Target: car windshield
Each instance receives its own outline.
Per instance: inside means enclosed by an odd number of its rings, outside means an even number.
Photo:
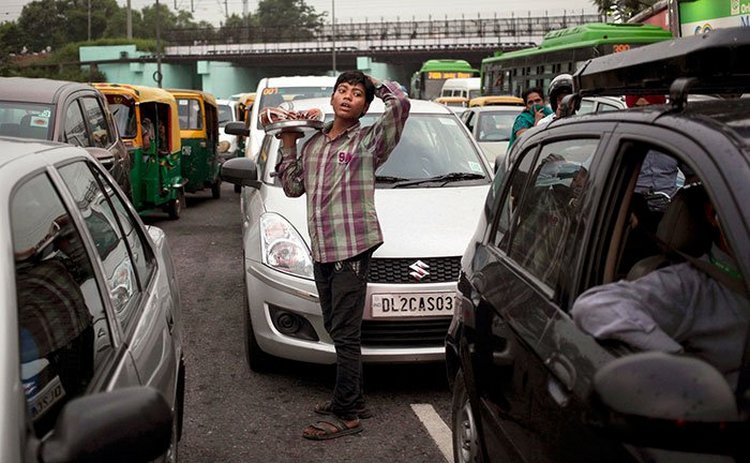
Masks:
[[[411,114],[405,126],[401,139],[387,161],[376,172],[377,186],[387,188],[411,185],[423,187],[436,187],[468,181],[489,181],[489,175],[484,166],[480,153],[460,125],[459,121],[454,116],[446,115]],[[362,126],[371,125],[379,115],[368,114],[361,119]],[[275,157],[278,150],[278,141],[274,140],[270,155]],[[312,134],[308,134],[297,146],[302,146]],[[276,162],[267,164],[271,170]]]
[[[133,138],[137,135],[136,130],[136,119],[132,101],[124,98],[117,98],[118,102],[114,103],[112,98],[108,95],[108,105],[120,133],[123,138]]]
[[[268,87],[262,90],[262,94],[258,103],[260,110],[269,107],[276,107],[286,102],[290,106],[286,109],[294,109],[293,105],[295,100],[299,100],[313,98],[330,97],[333,92],[333,86],[318,86],[316,87]],[[258,129],[263,129],[258,119],[257,126]]]
[[[231,106],[224,104],[219,104],[218,107],[219,110],[218,121],[220,127],[224,127],[227,123],[233,120],[232,114],[232,110]]]
[[[483,111],[479,113],[477,141],[484,142],[509,141],[512,127],[515,119],[518,113],[509,111]]]
[[[0,104],[0,135],[27,138],[46,140],[51,138],[54,124],[53,118],[54,110],[52,105],[12,102],[1,101]]]

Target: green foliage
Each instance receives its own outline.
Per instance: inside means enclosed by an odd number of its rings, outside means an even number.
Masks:
[[[256,22],[263,32],[264,38],[275,41],[287,38],[295,40],[307,38],[322,27],[326,13],[317,14],[313,7],[306,4],[304,0],[260,0],[256,16]]]

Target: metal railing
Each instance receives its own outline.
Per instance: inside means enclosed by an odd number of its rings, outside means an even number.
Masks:
[[[336,40],[363,42],[371,43],[381,41],[429,39],[502,37],[513,38],[541,37],[549,31],[604,20],[599,14],[566,12],[560,15],[548,16],[519,16],[513,15],[505,17],[479,17],[474,18],[414,20],[336,23]],[[296,42],[329,42],[333,40],[331,24],[327,24],[313,30],[298,28],[270,27],[245,27],[210,29],[182,29],[165,31],[164,39],[173,46],[224,44],[242,43],[249,44]]]

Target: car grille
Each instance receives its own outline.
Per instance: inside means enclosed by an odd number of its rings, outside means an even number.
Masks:
[[[439,257],[435,258],[373,258],[371,261],[369,283],[394,283],[398,284],[456,282],[460,274],[461,257]],[[414,271],[408,267],[419,260],[430,267],[424,269],[430,273],[422,279],[418,280],[409,274]]]
[[[363,320],[361,338],[363,347],[436,347],[443,346],[451,319],[450,317],[436,319],[418,319],[395,321],[383,321]]]

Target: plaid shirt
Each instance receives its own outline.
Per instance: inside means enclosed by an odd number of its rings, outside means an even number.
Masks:
[[[384,101],[386,108],[381,117],[371,126],[363,127],[357,123],[331,141],[326,137],[332,125],[328,125],[308,141],[302,149],[302,154],[298,159],[296,147],[281,149],[277,167],[286,196],[298,197],[307,192],[307,211],[313,258],[316,262],[325,263],[340,261],[357,255],[382,243],[383,239],[375,208],[374,195],[376,169],[385,162],[399,141],[409,113],[410,104],[407,96],[395,82],[385,82],[376,89],[376,95]]]

